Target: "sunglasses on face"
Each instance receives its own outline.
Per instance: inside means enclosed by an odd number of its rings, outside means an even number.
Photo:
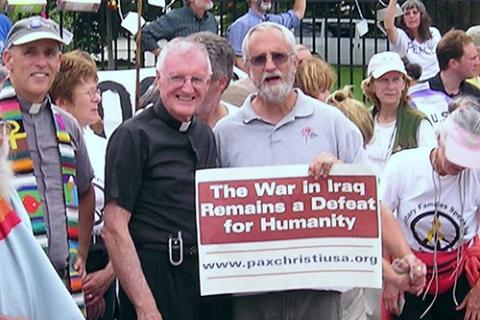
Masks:
[[[271,52],[273,53],[265,54],[267,53],[257,55],[250,58],[249,61],[251,65],[257,67],[261,67],[265,66],[267,62],[268,56],[270,56],[272,61],[277,67],[287,62],[292,53],[286,54],[288,53],[276,52]]]

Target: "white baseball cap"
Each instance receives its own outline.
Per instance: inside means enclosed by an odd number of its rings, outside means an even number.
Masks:
[[[387,51],[386,52],[376,53],[370,60],[368,66],[368,76],[372,76],[374,79],[378,79],[386,73],[392,71],[397,71],[403,74],[407,75],[404,64],[399,54],[395,52]]]
[[[33,16],[18,21],[14,24],[8,34],[6,41],[6,47],[8,48],[14,45],[20,45],[43,39],[49,39],[54,40],[63,45],[68,43],[69,41],[60,36],[60,27],[52,20],[37,16]]]

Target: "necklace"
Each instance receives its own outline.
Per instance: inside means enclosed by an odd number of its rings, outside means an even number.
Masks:
[[[434,204],[435,208],[433,217],[434,221],[438,220],[438,213],[442,189],[440,174],[437,167],[438,155],[438,148],[436,148],[432,151],[433,155],[431,160],[432,166],[432,178],[434,189]],[[437,231],[435,228],[433,237],[434,241],[434,257],[436,254],[438,243],[437,244],[438,238]]]
[[[465,188],[466,184],[465,179],[464,172],[461,172],[458,176],[458,186],[460,205],[459,236],[457,247],[456,266],[452,275],[455,279],[452,294],[453,299],[456,306],[460,305],[456,296],[456,292],[458,276],[461,272],[460,268],[464,253],[464,218],[463,218],[465,203]],[[441,177],[441,173],[437,165],[438,161],[438,148],[435,148],[432,152],[430,160],[432,165],[432,179],[434,190],[434,202],[435,208],[433,220],[440,218],[438,214],[442,190]],[[433,238],[434,242],[433,251],[433,264],[432,277],[427,285],[422,299],[425,300],[428,290],[434,281],[436,285],[434,297],[428,306],[419,318],[423,318],[433,306],[438,295],[438,291],[439,273],[437,261],[438,243],[438,233],[435,228]]]

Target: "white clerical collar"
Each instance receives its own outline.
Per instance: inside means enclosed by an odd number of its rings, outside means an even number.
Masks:
[[[29,112],[31,114],[37,114],[40,110],[43,105],[43,103],[32,103],[30,107]]]
[[[189,122],[181,122],[180,127],[179,125],[178,131],[183,132],[187,131],[191,123],[191,121],[187,121]]]
[[[38,114],[42,109],[46,107],[49,101],[50,101],[48,96],[40,103],[31,103],[25,100],[20,96],[16,95],[20,103],[20,105],[22,112],[32,114]]]

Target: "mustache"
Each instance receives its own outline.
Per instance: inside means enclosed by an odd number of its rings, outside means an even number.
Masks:
[[[283,79],[282,74],[280,71],[275,71],[271,72],[266,72],[262,75],[261,82],[264,82],[267,78],[274,77],[281,77],[279,78]]]

